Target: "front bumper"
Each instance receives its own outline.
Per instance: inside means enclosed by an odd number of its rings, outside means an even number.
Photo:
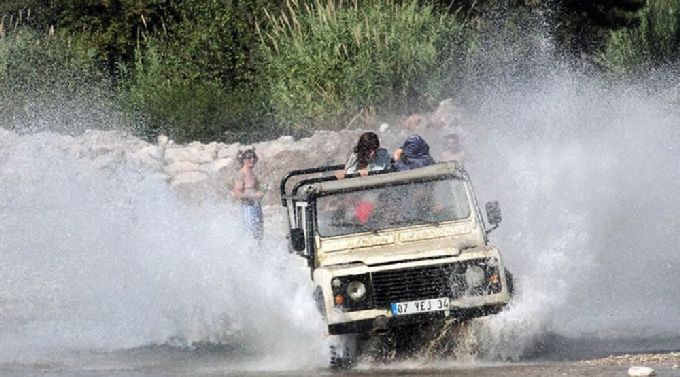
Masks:
[[[454,319],[460,321],[473,318],[480,317],[500,312],[507,303],[498,303],[496,304],[489,304],[475,307],[459,308],[450,309],[448,312],[442,311],[400,316],[394,316],[388,311],[388,315],[381,315],[374,317],[339,323],[329,324],[328,329],[329,334],[336,335],[358,333],[378,333],[404,326],[424,324],[446,319]]]
[[[463,319],[482,316],[500,311],[510,300],[510,292],[506,273],[497,249],[488,249],[445,258],[423,260],[380,266],[355,265],[333,269],[316,269],[315,281],[323,282],[323,310],[330,334],[359,333],[369,331],[378,331],[415,323],[424,323],[443,318]],[[363,306],[344,303],[338,306],[333,300],[334,295],[346,288],[341,284],[338,290],[331,288],[331,282],[337,275],[341,281],[361,280],[371,287]],[[390,309],[392,303],[438,298],[449,297],[449,310],[444,311],[394,316]],[[484,267],[486,279],[495,274],[495,279],[489,279],[479,288],[469,288],[465,280],[464,272],[469,265],[478,265],[485,262],[488,268]],[[341,278],[349,275],[348,279]]]

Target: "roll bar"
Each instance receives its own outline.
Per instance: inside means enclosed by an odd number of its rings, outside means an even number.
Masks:
[[[295,184],[289,194],[286,193],[286,184],[290,178],[297,176],[341,170],[345,170],[345,165],[329,165],[331,166],[326,166],[304,169],[293,170],[287,173],[282,179],[280,185],[280,193],[282,206],[287,207],[286,196],[293,195],[297,195],[299,188],[305,185],[322,182],[336,181],[337,177],[334,175],[327,175],[319,177],[304,179]],[[368,172],[368,176],[383,174],[393,172],[392,168],[382,170]],[[353,178],[360,177],[359,172],[351,174],[346,174],[344,178]]]
[[[285,199],[286,193],[286,182],[293,177],[303,175],[333,171],[339,170],[343,170],[345,166],[343,165],[329,165],[331,166],[326,166],[310,168],[293,170],[287,173],[282,179],[280,185],[280,192],[282,204],[285,208],[288,205]],[[328,176],[319,178],[327,178],[332,177],[332,179],[326,179],[329,180],[336,179],[335,176]],[[293,188],[296,192],[300,185],[300,182]],[[309,179],[309,181],[313,181],[315,179]]]

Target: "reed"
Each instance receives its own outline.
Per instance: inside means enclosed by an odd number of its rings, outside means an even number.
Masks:
[[[9,32],[16,32],[21,26],[25,26],[31,19],[31,8],[20,8],[19,10],[13,13],[7,14],[3,14],[0,20],[0,39],[5,37]]]
[[[598,56],[598,62],[606,69],[615,74],[622,75],[634,73],[655,66],[677,63],[680,58],[680,3],[676,0],[649,0],[648,5],[642,12],[640,26],[634,29],[612,32],[605,48]]]
[[[432,7],[420,5],[418,1],[374,0],[359,1],[333,0],[315,0],[311,2],[288,1],[280,14],[266,13],[258,29],[266,70],[262,75],[267,79],[271,94],[271,104],[279,122],[301,128],[325,128],[342,127],[361,108],[373,108],[382,113],[400,113],[425,108],[441,99],[447,71],[455,68],[456,59],[445,57],[458,51],[445,51],[441,47],[450,45],[444,40],[458,40],[462,38],[463,22],[455,16],[437,13]]]

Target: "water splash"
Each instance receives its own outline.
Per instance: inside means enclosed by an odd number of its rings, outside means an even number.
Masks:
[[[504,211],[504,222],[492,238],[502,249],[508,265],[514,274],[519,288],[511,309],[481,321],[489,352],[503,358],[521,358],[544,334],[555,333],[569,337],[594,337],[598,338],[680,336],[676,324],[680,319],[680,303],[675,299],[680,293],[680,285],[672,283],[680,271],[680,256],[677,252],[680,199],[675,193],[680,183],[680,162],[677,157],[680,140],[680,117],[672,111],[666,99],[631,86],[605,84],[578,74],[558,71],[549,80],[517,84],[504,93],[489,94],[476,117],[479,127],[468,142],[468,165],[483,200],[499,199]]]
[[[188,204],[152,171],[141,169],[122,157],[119,165],[103,170],[90,159],[73,152],[82,140],[47,132],[20,136],[8,133],[0,145],[0,348],[0,361],[28,359],[58,350],[94,350],[111,351],[153,345],[190,346],[202,343],[221,344],[252,360],[251,368],[265,358],[269,367],[299,367],[324,362],[323,326],[311,300],[308,274],[304,267],[289,260],[284,241],[272,231],[260,251],[242,228],[237,207],[219,198],[209,198],[200,204]]]

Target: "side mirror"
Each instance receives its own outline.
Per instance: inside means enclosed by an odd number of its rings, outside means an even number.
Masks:
[[[486,202],[485,206],[487,218],[488,223],[493,226],[489,231],[497,228],[502,220],[502,214],[499,205],[498,201]]]
[[[291,244],[294,251],[299,252],[305,250],[305,241],[304,232],[299,228],[292,228],[290,232],[291,238]]]

